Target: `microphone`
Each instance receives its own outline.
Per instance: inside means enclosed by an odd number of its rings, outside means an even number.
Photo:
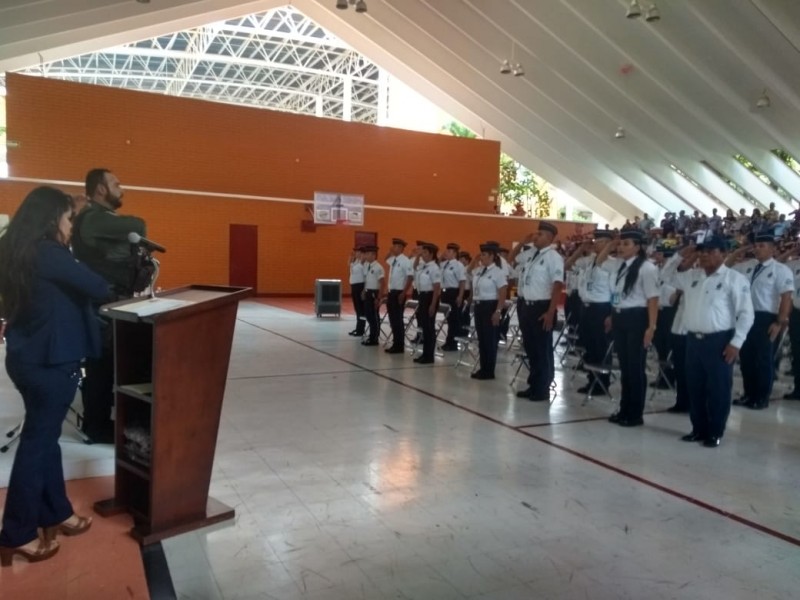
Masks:
[[[144,248],[149,252],[156,251],[164,253],[166,252],[166,248],[159,244],[146,238],[145,238],[134,232],[130,232],[128,235],[128,240],[131,244],[140,246]]]

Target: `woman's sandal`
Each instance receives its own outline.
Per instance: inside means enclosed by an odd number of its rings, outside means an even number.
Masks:
[[[40,538],[36,547],[32,550],[28,549],[24,546],[16,547],[0,547],[0,565],[3,567],[11,566],[14,555],[18,555],[31,563],[43,561],[48,559],[55,555],[59,549],[59,543],[53,539],[42,539]]]
[[[74,515],[68,519],[61,523],[50,527],[44,528],[44,539],[53,541],[58,533],[68,536],[72,536],[79,535],[86,532],[90,528],[93,518]],[[74,519],[74,522],[69,522]]]

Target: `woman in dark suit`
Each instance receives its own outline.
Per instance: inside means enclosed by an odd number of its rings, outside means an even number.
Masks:
[[[77,391],[80,361],[87,356],[97,356],[100,350],[100,333],[91,303],[109,297],[109,288],[105,280],[74,260],[69,249],[73,212],[72,198],[56,188],[40,187],[28,194],[0,239],[0,293],[2,314],[8,322],[6,333],[6,368],[10,378],[22,396],[25,407],[25,420],[11,473],[0,534],[0,565],[11,566],[14,554],[34,563],[52,557],[59,547],[55,534],[77,535],[89,529],[92,519],[75,515],[66,494],[59,443],[62,423]],[[45,536],[39,537],[37,528],[42,528]]]

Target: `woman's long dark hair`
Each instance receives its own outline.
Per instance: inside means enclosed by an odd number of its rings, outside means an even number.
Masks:
[[[623,289],[623,294],[627,296],[633,288],[638,277],[641,266],[645,261],[647,257],[645,248],[643,244],[639,244],[639,249],[636,258],[631,264],[627,272]]]
[[[28,194],[0,237],[0,314],[11,323],[17,318],[30,300],[34,278],[37,244],[41,239],[58,240],[59,222],[64,213],[73,207],[72,198],[62,191],[51,187],[38,187]]]

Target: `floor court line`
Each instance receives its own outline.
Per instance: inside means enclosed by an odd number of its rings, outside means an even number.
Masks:
[[[457,403],[453,401],[389,376],[333,354],[295,340],[285,335],[246,321],[242,319],[245,323],[269,333],[356,367],[404,387],[509,430],[538,441],[600,467],[652,488],[750,528],[793,545],[800,547],[800,539],[730,512],[691,496],[610,464],[603,461],[540,436],[521,428],[508,424],[493,417]]]

